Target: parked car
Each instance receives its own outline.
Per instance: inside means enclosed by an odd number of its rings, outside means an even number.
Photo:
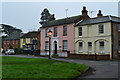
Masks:
[[[5,55],[15,54],[15,53],[14,49],[8,49],[5,53]]]

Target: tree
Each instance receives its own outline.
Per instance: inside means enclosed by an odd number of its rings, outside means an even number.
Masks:
[[[49,13],[49,11],[46,7],[41,14],[41,16],[40,21],[41,19],[40,23],[41,25],[47,22],[48,21],[55,20],[54,15],[53,13],[53,15]]]

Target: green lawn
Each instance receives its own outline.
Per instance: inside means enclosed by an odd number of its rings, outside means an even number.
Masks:
[[[53,60],[44,59],[34,58],[25,58],[11,57],[3,56],[2,59],[2,78],[72,78],[76,77],[76,76],[81,74],[81,72],[83,72],[87,70],[88,68],[88,67],[82,64],[78,64],[74,63],[65,62]]]

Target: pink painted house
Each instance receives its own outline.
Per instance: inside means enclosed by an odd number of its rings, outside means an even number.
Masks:
[[[42,27],[40,27],[41,33],[41,51],[40,55],[48,55],[49,53],[48,54],[49,46],[49,42],[48,31],[50,30],[52,31],[51,42],[51,53],[53,54],[57,54],[59,56],[67,57],[67,52],[73,53],[75,50],[74,35],[75,31],[74,33],[74,25],[78,22],[82,20],[85,20],[89,18],[89,15],[88,17],[86,7],[83,7],[82,14],[83,15],[74,16],[66,18],[55,20],[55,17],[53,20],[47,21],[44,23],[42,23]],[[52,17],[54,17],[53,15]]]

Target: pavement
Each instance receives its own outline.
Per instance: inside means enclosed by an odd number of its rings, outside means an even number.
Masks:
[[[98,60],[100,61],[92,60],[87,60],[73,59],[69,59],[57,58],[53,58],[51,59],[57,60],[71,62],[80,64],[84,64],[90,67],[90,68],[86,73],[81,76],[78,76],[72,80],[120,80],[120,73],[119,66],[120,62],[118,61],[110,61]],[[11,56],[18,57],[33,58],[40,58],[49,59],[47,57],[43,57],[28,55],[1,55],[4,56]]]

